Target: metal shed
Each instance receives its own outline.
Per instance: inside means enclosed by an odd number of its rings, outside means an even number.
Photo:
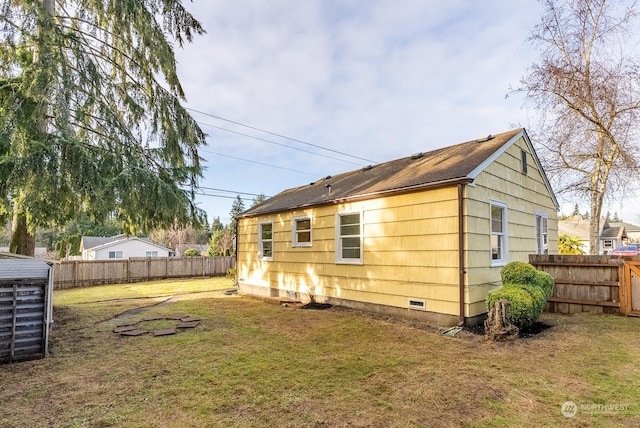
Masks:
[[[52,306],[53,272],[52,266],[43,260],[29,259],[6,259],[0,258],[0,363],[10,362],[47,356],[49,332],[52,321]]]

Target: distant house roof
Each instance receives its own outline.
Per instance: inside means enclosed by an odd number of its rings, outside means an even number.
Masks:
[[[126,235],[122,234],[109,237],[84,236],[82,235],[80,249],[85,250],[91,249],[105,244],[124,239],[126,239]]]
[[[268,199],[262,203],[242,213],[240,217],[248,217],[286,210],[369,198],[407,191],[413,191],[442,186],[470,182],[513,143],[523,136],[533,154],[534,151],[525,130],[521,128],[506,132],[427,152],[367,167],[333,176],[328,176],[304,186],[288,189]],[[541,166],[540,171],[554,203],[559,206]],[[533,160],[540,165],[535,155]]]
[[[81,251],[93,249],[93,250],[108,247],[117,244],[118,242],[122,242],[130,240],[136,240],[145,242],[149,244],[165,250],[170,251],[171,250],[161,245],[155,243],[148,238],[131,236],[122,234],[109,237],[99,237],[83,236],[81,239],[81,245],[80,249]]]
[[[561,235],[565,234],[570,236],[574,236],[584,241],[589,241],[589,234],[590,220],[578,215],[558,222],[558,233]],[[626,238],[626,230],[625,223],[617,222],[608,222],[603,217],[600,222],[600,239],[619,239]]]

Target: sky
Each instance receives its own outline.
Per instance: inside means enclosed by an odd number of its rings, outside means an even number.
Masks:
[[[196,201],[211,221],[217,216],[227,225],[233,200],[239,193],[248,209],[257,193],[272,196],[285,189],[310,183],[316,179],[517,128],[535,127],[535,112],[523,108],[524,96],[512,92],[537,56],[526,38],[540,19],[543,7],[536,0],[373,0],[359,1],[305,0],[195,0],[183,4],[202,23],[207,33],[176,51],[179,75],[187,98],[185,105],[207,134],[207,146],[199,150],[205,169]],[[604,208],[617,213],[626,221],[640,220],[633,206],[613,205]],[[560,199],[562,212],[570,215],[575,201]],[[580,204],[581,213],[588,209],[587,201]]]

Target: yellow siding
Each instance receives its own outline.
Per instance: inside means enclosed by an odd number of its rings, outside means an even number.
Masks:
[[[494,200],[507,205],[508,261],[528,261],[528,255],[536,252],[535,221],[535,212],[542,212],[548,216],[549,250],[551,254],[558,253],[557,213],[540,173],[524,140],[520,139],[487,168],[476,178],[474,186],[466,186],[465,198],[467,287],[467,303],[470,317],[486,312],[485,301],[487,292],[501,284],[500,275],[501,266],[491,267],[490,242],[490,201]],[[527,175],[521,172],[521,150],[526,150],[529,154]]]
[[[320,300],[323,296],[407,308],[409,298],[426,299],[426,310],[454,315],[458,313],[458,258],[457,188],[447,188],[339,205],[324,206],[313,209],[293,211],[240,220],[238,237],[238,276],[241,283],[268,287],[306,294],[310,291]],[[340,211],[362,211],[364,252],[363,265],[337,264],[335,256],[335,214]],[[274,261],[258,261],[258,225],[265,221],[274,221]],[[292,219],[303,215],[312,216],[312,247],[292,247]]]
[[[459,309],[458,224],[457,187],[449,187],[370,200],[291,211],[240,220],[238,232],[238,279],[241,284],[315,295],[318,300],[329,297],[402,308],[407,308],[409,298],[426,300],[426,311],[458,316]],[[540,173],[530,154],[527,175],[521,172],[521,149],[529,150],[522,138],[477,176],[474,185],[465,185],[464,206],[465,242],[465,317],[473,317],[486,312],[485,300],[487,292],[499,286],[501,266],[491,267],[489,205],[491,199],[506,204],[508,224],[508,260],[528,261],[528,255],[536,251],[535,226],[535,211],[542,211],[549,217],[549,252],[557,254],[557,214]],[[340,211],[362,211],[363,233],[363,263],[359,265],[335,263],[335,214]],[[312,220],[312,247],[294,247],[292,243],[292,218],[309,215]],[[258,260],[258,224],[266,221],[273,221],[273,261]]]

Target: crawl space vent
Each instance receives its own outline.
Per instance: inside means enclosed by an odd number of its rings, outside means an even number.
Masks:
[[[422,299],[412,299],[412,298],[408,300],[408,305],[409,309],[427,310],[426,309],[426,301]]]

